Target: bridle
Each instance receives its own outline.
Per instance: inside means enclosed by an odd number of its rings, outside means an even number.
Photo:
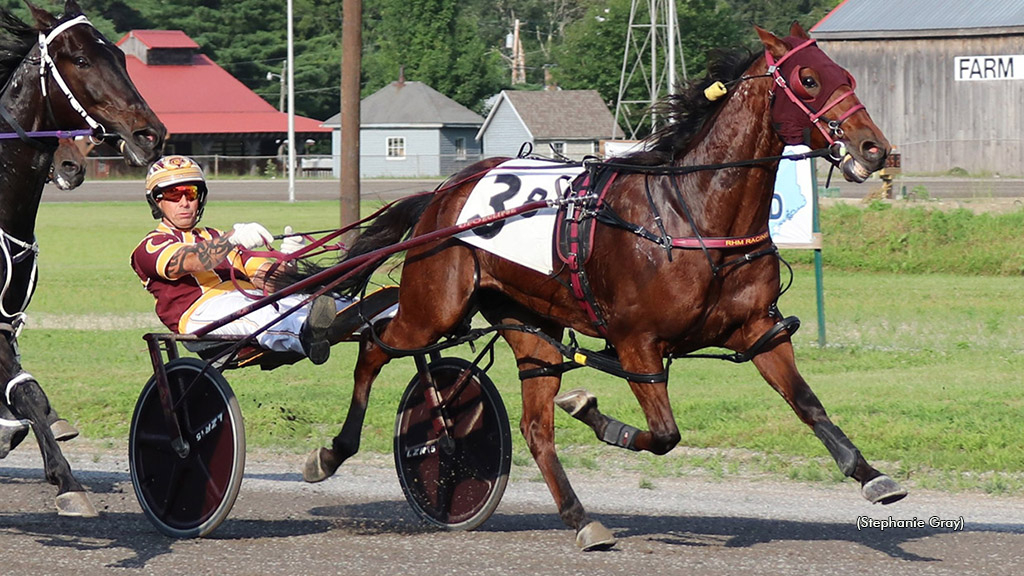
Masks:
[[[89,136],[98,143],[105,133],[105,127],[88,113],[73,93],[60,73],[48,48],[58,36],[73,26],[80,25],[92,26],[91,22],[82,14],[59,24],[47,32],[40,31],[38,36],[39,56],[39,76],[41,92],[47,107],[47,112],[52,119],[53,115],[49,97],[48,76],[52,78],[71,106],[83,119],[90,129],[72,130],[25,131],[5,107],[0,107],[0,115],[11,127],[14,133],[1,133],[0,139],[7,139],[16,137],[38,149],[50,151],[55,147],[40,142],[37,138],[66,138],[80,136]]]
[[[825,138],[831,148],[836,148],[832,151],[836,161],[841,158],[843,145],[840,141],[844,134],[840,124],[857,112],[866,108],[859,101],[834,120],[828,120],[827,124],[822,120],[827,120],[824,115],[847,98],[855,95],[856,81],[847,73],[851,88],[825,104],[821,109],[816,111],[794,92],[791,84],[799,84],[799,67],[794,68],[788,80],[783,76],[781,69],[782,64],[806,48],[816,44],[816,39],[808,39],[791,49],[776,61],[768,49],[765,50],[765,57],[768,68],[768,74],[773,80],[776,86],[786,95],[788,99],[802,111]]]
[[[49,105],[48,95],[47,74],[51,75],[53,79],[64,95],[73,109],[77,111],[95,133],[104,134],[105,128],[88,113],[71,91],[59,71],[49,52],[49,45],[63,32],[76,25],[86,25],[92,27],[90,21],[83,15],[79,15],[58,25],[47,33],[39,32],[40,66],[40,85],[43,96]]]

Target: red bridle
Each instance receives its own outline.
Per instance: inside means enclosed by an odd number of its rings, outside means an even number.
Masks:
[[[791,83],[800,86],[799,72],[801,66],[796,66],[791,72],[789,82],[782,74],[781,68],[783,63],[804,49],[815,44],[816,40],[808,39],[785,53],[778,61],[774,61],[772,54],[766,49],[765,54],[769,74],[787,97],[794,104],[805,114],[810,121],[822,134],[831,147],[844,135],[840,125],[856,112],[865,108],[859,101],[834,120],[829,120],[823,116],[848,97],[854,96],[855,82],[851,75],[843,71],[850,85],[851,89],[828,102],[817,111],[813,110],[806,102],[809,98],[801,98],[795,93]],[[832,88],[833,94],[839,86],[830,87],[822,85],[822,89]],[[827,119],[827,125],[822,121]]]

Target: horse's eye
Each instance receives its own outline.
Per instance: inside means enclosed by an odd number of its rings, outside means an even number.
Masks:
[[[84,57],[80,56],[76,56],[73,60],[74,65],[79,68],[89,68],[90,66],[89,60]]]
[[[818,87],[816,80],[812,77],[805,77],[801,79],[801,83],[805,89],[810,90]]]

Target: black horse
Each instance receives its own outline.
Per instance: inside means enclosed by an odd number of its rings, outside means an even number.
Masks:
[[[19,136],[0,141],[0,287],[0,388],[3,392],[0,412],[0,457],[28,433],[24,425],[31,427],[41,448],[47,481],[58,486],[56,505],[60,515],[93,516],[97,514],[60,450],[55,437],[75,434],[72,427],[63,428],[38,382],[22,366],[16,340],[37,280],[35,223],[42,190],[48,178],[61,131],[90,129],[96,137],[120,138],[125,159],[136,165],[146,165],[161,152],[166,129],[139,94],[126,71],[124,54],[89,23],[75,0],[67,0],[63,15],[57,16],[26,2],[35,23],[30,26],[6,10],[0,10],[0,116],[0,132]]]

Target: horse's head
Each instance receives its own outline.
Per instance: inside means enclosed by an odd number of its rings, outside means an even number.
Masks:
[[[757,30],[765,49],[765,57],[769,72],[776,84],[771,111],[773,123],[781,139],[788,144],[804,144],[809,132],[810,144],[816,148],[831,147],[831,161],[839,164],[846,180],[862,183],[872,173],[882,168],[890,149],[890,144],[871,118],[855,94],[855,81],[851,75],[821,51],[798,24],[794,23],[788,38],[781,39],[762,29]]]
[[[127,73],[124,53],[106,38],[88,22],[75,0],[66,0],[63,17],[58,17],[27,2],[38,30],[42,75],[41,84],[44,97],[48,99],[53,121],[61,130],[86,125],[99,136],[117,135],[122,140],[121,153],[133,165],[145,165],[157,159],[162,149],[167,130],[141,96]]]
[[[58,147],[55,152],[51,167],[50,180],[61,190],[66,191],[74,189],[83,183],[86,176],[85,157],[78,145],[73,139],[61,138],[58,143]]]

